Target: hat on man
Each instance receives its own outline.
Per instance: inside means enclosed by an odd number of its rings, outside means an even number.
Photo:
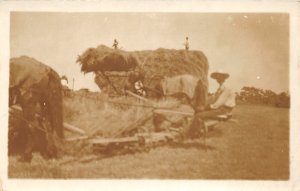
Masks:
[[[217,70],[217,71],[210,74],[211,78],[216,79],[221,79],[219,78],[227,79],[230,75],[229,74],[224,72],[221,70]]]

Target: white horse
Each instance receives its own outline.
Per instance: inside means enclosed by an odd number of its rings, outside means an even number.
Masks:
[[[194,96],[195,88],[199,80],[199,79],[191,75],[185,74],[187,75],[180,75],[172,77],[164,77],[161,82],[161,86],[163,91],[163,95],[166,96],[174,96],[179,95],[181,94],[187,96],[190,100]]]

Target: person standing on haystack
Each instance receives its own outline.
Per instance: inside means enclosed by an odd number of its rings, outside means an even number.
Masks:
[[[113,47],[115,48],[113,49],[118,49],[118,45],[119,45],[118,41],[115,39],[114,38],[114,42],[112,46]]]
[[[185,50],[189,50],[189,44],[188,37],[186,37],[186,42],[184,43],[185,49]]]
[[[225,83],[226,79],[230,76],[228,73],[224,73],[224,72],[220,70],[211,74],[211,78],[215,79],[218,83],[219,84],[219,88],[217,89],[216,93],[214,93],[211,100],[210,101],[204,100],[207,102],[205,107],[202,106],[194,108],[195,110],[195,114],[192,122],[190,126],[189,131],[191,138],[195,138],[198,136],[197,134],[200,130],[204,128],[204,120],[210,118],[214,118],[219,115],[226,115],[231,114],[231,113],[235,106],[236,105],[235,100],[235,95],[234,91],[230,88],[228,84]],[[203,99],[203,96],[202,98],[200,97],[199,99]]]

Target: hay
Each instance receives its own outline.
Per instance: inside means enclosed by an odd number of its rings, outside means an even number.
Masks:
[[[102,45],[95,48],[90,48],[85,51],[82,55],[78,56],[77,61],[81,66],[81,71],[85,73],[89,72],[98,71],[127,71],[131,69],[136,67],[138,64],[136,58],[131,55],[131,54],[124,51],[118,50],[114,50]]]
[[[203,78],[204,81],[207,82],[208,64],[206,56],[200,51],[192,51],[169,49],[163,49],[161,48],[154,51],[138,51],[133,53],[137,57],[141,64],[140,64],[146,73],[146,76],[150,77],[157,76],[171,77],[184,74],[190,74],[198,78]]]
[[[136,66],[144,72],[145,78],[144,84],[149,87],[155,89],[156,85],[162,81],[162,77],[175,77],[173,76],[188,74],[200,79],[207,85],[208,63],[206,56],[200,51],[192,51],[169,49],[162,49],[162,48],[152,51],[151,50],[127,52],[120,50],[111,49],[102,45],[95,48],[91,48],[78,57],[78,62],[81,63],[83,72],[95,72],[96,76],[95,81],[102,91],[111,94],[115,94],[115,91],[107,80],[100,71],[109,71],[105,73],[108,75],[114,74],[109,79],[117,89],[122,90],[126,82],[126,75],[128,71]],[[104,57],[111,54],[118,54],[123,55],[125,60],[130,61],[126,63],[120,60],[121,63],[118,63],[118,59],[105,60]],[[118,71],[120,75],[115,75],[112,71]]]

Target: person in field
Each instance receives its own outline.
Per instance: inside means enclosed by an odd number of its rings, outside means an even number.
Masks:
[[[185,50],[189,50],[189,39],[190,38],[186,37],[186,40],[184,44],[185,48]]]
[[[119,43],[118,43],[117,39],[114,39],[114,42],[112,46],[114,49],[118,49],[118,47]]]
[[[217,90],[210,98],[205,101],[206,103],[205,107],[198,107],[194,108],[195,110],[195,114],[192,122],[190,126],[189,135],[192,138],[196,138],[198,135],[198,131],[204,128],[204,120],[207,119],[211,118],[215,118],[219,115],[231,115],[232,111],[236,105],[235,100],[235,94],[228,84],[225,83],[226,79],[229,78],[229,74],[222,71],[218,71],[211,74],[211,78],[215,79],[219,85],[218,89]],[[198,94],[201,96],[198,99],[202,100],[206,97],[202,95],[204,94]],[[195,100],[197,100],[196,96]]]
[[[142,79],[138,79],[134,84],[135,92],[136,93],[141,96],[145,97],[146,96],[146,92],[144,88],[144,86],[141,80]]]

